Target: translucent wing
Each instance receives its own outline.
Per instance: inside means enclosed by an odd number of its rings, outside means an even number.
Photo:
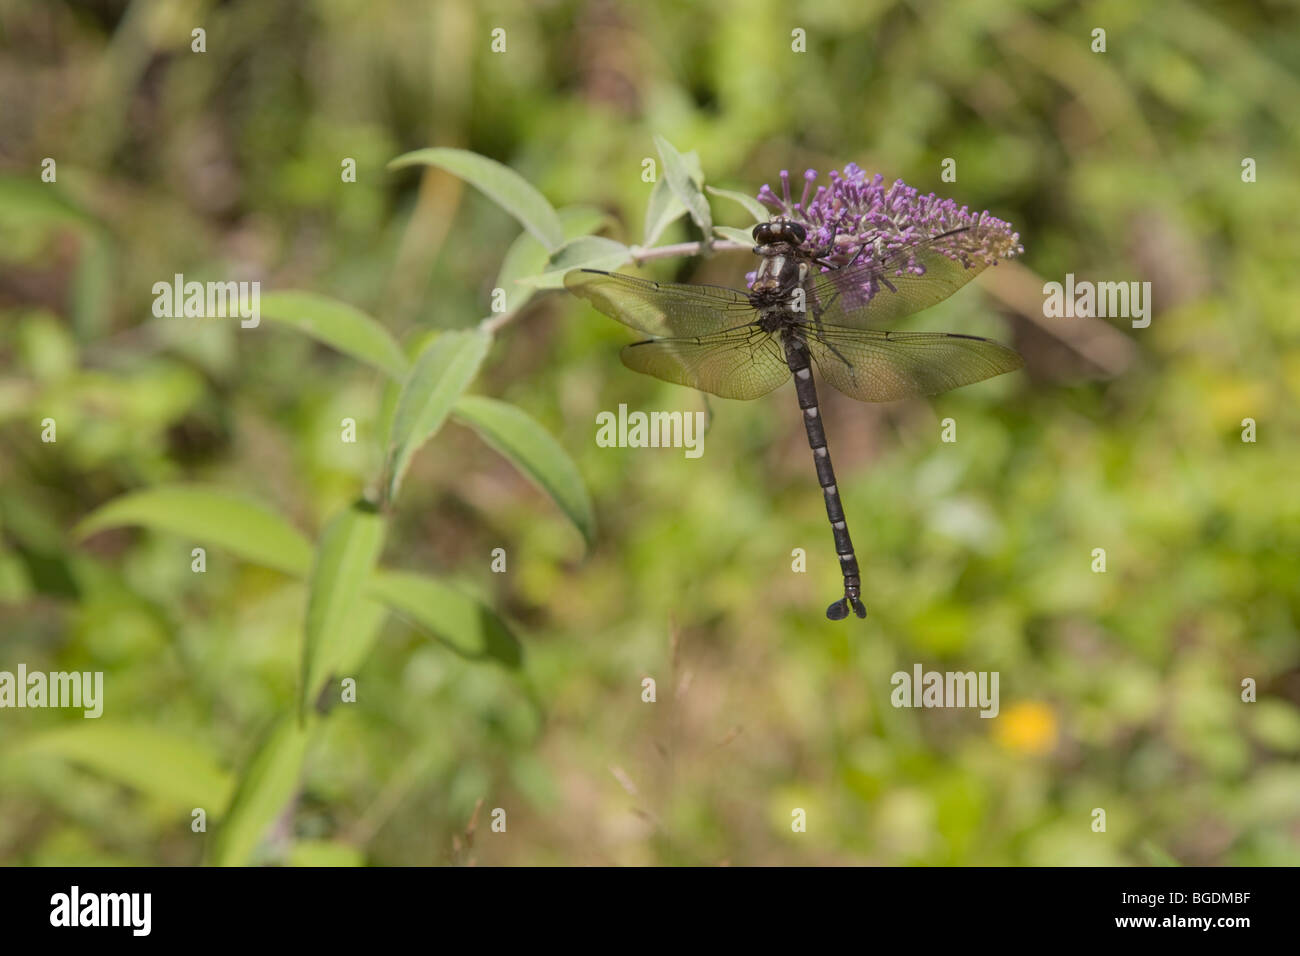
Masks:
[[[882,259],[871,260],[813,276],[807,284],[807,309],[812,317],[828,324],[861,329],[894,321],[939,303],[984,270],[988,262],[965,251],[973,244],[969,229],[961,229],[925,240],[899,250]]]
[[[756,314],[746,295],[738,290],[718,286],[665,283],[618,274],[585,269],[571,271],[565,275],[565,284],[570,292],[590,302],[597,310],[641,332],[658,337],[701,337],[751,322]]]
[[[790,375],[782,350],[771,334],[752,326],[748,326],[712,335],[693,338],[669,338],[636,343],[624,347],[621,353],[622,362],[630,369],[681,385],[692,387],[725,398],[748,400],[760,397],[783,383]]]
[[[817,330],[810,327],[806,332],[809,350],[821,376],[837,390],[860,401],[883,402],[924,395],[934,395],[1023,367],[1023,360],[1017,352],[992,340],[953,333],[929,332],[874,331],[827,327]]]

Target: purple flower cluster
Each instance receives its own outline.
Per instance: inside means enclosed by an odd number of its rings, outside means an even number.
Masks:
[[[868,258],[879,259],[922,240],[957,229],[965,229],[935,245],[935,250],[969,268],[974,263],[992,264],[1023,252],[1019,237],[1010,224],[985,212],[977,213],[933,193],[926,195],[898,180],[886,188],[881,174],[870,177],[854,163],[842,170],[829,172],[830,185],[813,186],[819,177],[815,169],[805,172],[803,192],[797,202],[791,196],[789,171],[780,172],[782,195],[765,184],[756,197],[769,209],[804,225],[808,235],[802,251],[811,254],[832,247],[827,259],[835,268]],[[925,266],[914,260],[901,264],[900,269],[922,275]]]

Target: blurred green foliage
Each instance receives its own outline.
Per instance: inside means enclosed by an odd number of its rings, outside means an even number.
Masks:
[[[1098,2],[684,3],[99,2],[15,2],[0,8],[0,258],[0,668],[104,670],[105,717],[50,710],[0,711],[0,859],[20,863],[186,863],[246,859],[297,864],[554,863],[1294,864],[1300,861],[1300,499],[1296,499],[1300,385],[1295,264],[1300,257],[1300,29],[1291,5]],[[824,394],[823,412],[863,570],[867,622],[823,619],[838,574],[793,396],[713,404],[705,456],[595,446],[595,414],[606,409],[701,409],[700,395],[627,372],[616,357],[627,331],[559,294],[542,292],[497,336],[472,391],[525,408],[575,460],[595,505],[598,533],[590,551],[560,508],[468,429],[451,424],[413,458],[384,541],[382,565],[449,583],[507,617],[524,650],[516,668],[428,638],[407,576],[411,615],[379,616],[376,643],[356,669],[357,703],[335,705],[308,742],[293,725],[308,595],[302,579],[214,547],[197,575],[186,535],[116,528],[80,540],[77,523],[118,495],[182,481],[214,486],[267,503],[313,540],[377,475],[396,397],[383,374],[278,325],[152,318],[153,282],[238,277],[334,297],[374,315],[412,354],[427,333],[477,324],[520,226],[489,200],[439,168],[386,170],[394,156],[427,146],[467,148],[509,164],[558,207],[599,207],[572,228],[639,242],[655,134],[699,155],[709,183],[751,194],[781,171],[859,164],[1013,221],[1027,250],[913,324],[1016,340],[1029,370],[926,401],[878,408]],[[1153,282],[1152,326],[1042,318],[1041,283],[1065,276]],[[891,708],[889,676],[918,662],[933,670],[999,670],[1002,714]],[[737,285],[752,256],[650,263],[646,274]],[[226,805],[243,807],[276,797],[271,828],[213,834]],[[279,780],[262,757],[305,752],[302,776]],[[715,198],[714,221],[744,226],[741,206]],[[198,800],[212,807],[207,835],[190,832]],[[790,573],[792,548],[808,549],[808,574]],[[791,808],[808,811],[808,833],[790,833]],[[660,241],[698,237],[683,218]],[[642,678],[658,680],[658,703],[642,703]],[[945,417],[958,421],[958,442],[938,441]],[[57,160],[57,184],[40,182],[43,158]],[[357,421],[357,444],[338,441],[346,417]],[[340,182],[342,158],[356,159],[357,182]],[[489,570],[496,547],[508,552],[507,574]],[[1242,679],[1257,681],[1258,702],[1241,702]],[[943,158],[957,160],[957,182],[940,181]],[[507,811],[506,834],[488,828],[495,807]],[[41,442],[43,419],[57,420],[57,443]],[[807,31],[807,53],[791,52],[793,29]],[[206,29],[206,53],[191,52],[193,28]]]

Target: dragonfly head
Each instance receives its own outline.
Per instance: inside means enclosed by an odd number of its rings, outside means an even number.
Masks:
[[[757,224],[752,231],[755,241],[762,246],[773,243],[785,243],[795,247],[802,245],[806,239],[806,231],[803,225],[783,217],[779,217],[771,221]]]
[[[762,296],[784,298],[801,280],[803,273],[800,247],[806,238],[806,231],[804,226],[785,217],[777,217],[770,221],[758,224],[753,228],[752,233],[757,243],[754,252],[764,257],[750,285],[751,293]]]

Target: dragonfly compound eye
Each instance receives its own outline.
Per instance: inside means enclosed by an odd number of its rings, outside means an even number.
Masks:
[[[763,222],[758,224],[753,227],[752,234],[756,242],[760,244],[766,244],[772,241],[773,237],[772,223]]]
[[[806,229],[799,223],[790,222],[785,224],[785,229],[790,241],[796,245],[803,244],[806,239]]]

